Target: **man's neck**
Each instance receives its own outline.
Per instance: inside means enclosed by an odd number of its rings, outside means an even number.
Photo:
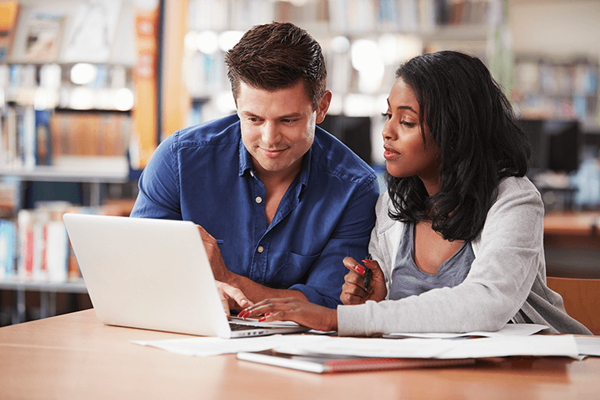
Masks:
[[[262,181],[266,188],[268,186],[272,186],[289,185],[295,178],[299,174],[302,164],[302,160],[300,160],[288,168],[282,171],[267,171],[263,169],[259,166],[255,167],[255,173],[258,178]]]
[[[301,159],[290,167],[282,171],[266,171],[261,168],[255,168],[255,173],[262,182],[265,188],[265,197],[264,201],[267,224],[270,224],[275,215],[280,202],[288,188],[299,173],[302,165],[302,159]]]

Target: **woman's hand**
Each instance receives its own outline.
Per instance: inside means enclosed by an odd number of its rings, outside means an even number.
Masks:
[[[243,318],[263,315],[258,322],[292,321],[304,326],[321,331],[333,331],[337,330],[337,311],[296,298],[277,298],[273,299],[266,299],[247,308],[237,315]]]
[[[363,267],[351,257],[346,257],[343,261],[345,266],[350,270],[344,278],[345,282],[342,288],[340,299],[344,305],[355,305],[362,304],[369,300],[377,301],[378,302],[384,300],[387,294],[387,289],[384,275],[377,261],[369,260],[362,260],[365,266]],[[365,291],[364,280],[365,267],[371,271],[372,275],[369,287]]]

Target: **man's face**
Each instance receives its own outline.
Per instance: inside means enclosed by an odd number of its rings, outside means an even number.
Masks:
[[[303,156],[310,148],[314,139],[315,125],[323,121],[329,105],[331,94],[327,92],[317,110],[313,111],[312,103],[305,92],[304,83],[301,81],[289,88],[272,91],[258,89],[241,82],[237,101],[237,112],[241,122],[242,140],[246,148],[251,155],[254,168],[258,174],[283,175],[294,174],[299,171]]]

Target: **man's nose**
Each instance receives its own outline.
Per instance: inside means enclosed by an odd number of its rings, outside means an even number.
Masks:
[[[262,136],[262,140],[265,144],[270,145],[274,144],[278,142],[280,137],[280,133],[277,124],[273,122],[267,121],[263,125],[261,134]]]

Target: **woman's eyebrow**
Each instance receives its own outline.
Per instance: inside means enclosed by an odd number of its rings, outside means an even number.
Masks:
[[[417,110],[416,112],[412,107],[408,106],[399,106],[395,109],[400,110],[407,110],[411,111],[416,114],[417,114]]]
[[[403,110],[403,109],[411,111],[416,114],[418,114],[412,107],[408,106],[399,106],[395,109],[399,110]],[[386,99],[388,106],[388,108],[392,108],[391,107],[389,100],[390,99]]]

